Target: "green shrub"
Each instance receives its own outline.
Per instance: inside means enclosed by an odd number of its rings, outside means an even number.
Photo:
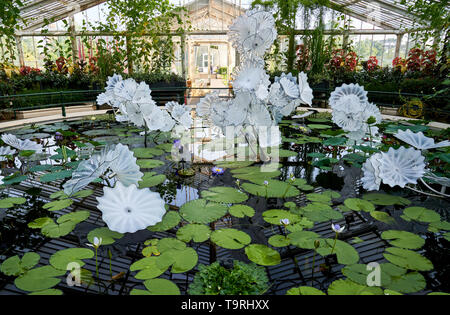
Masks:
[[[193,282],[190,284],[188,292],[191,295],[259,295],[264,293],[268,288],[268,278],[265,269],[253,263],[248,264],[238,261],[234,261],[233,268],[228,269],[216,262],[208,266],[204,265],[199,265],[199,271],[195,276]]]

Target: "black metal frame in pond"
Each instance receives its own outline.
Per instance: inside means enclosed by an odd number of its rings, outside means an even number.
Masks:
[[[103,286],[99,288],[96,283],[88,287],[68,286],[64,279],[55,287],[67,294],[97,294],[108,287],[108,294],[128,294],[133,288],[144,289],[142,281],[135,279],[129,270],[129,266],[135,261],[143,257],[141,252],[143,240],[127,246],[125,251],[119,254],[115,253],[111,263],[111,270],[113,275],[123,273],[124,277],[115,281],[111,281],[109,257],[105,254],[99,258],[99,276],[102,280]],[[312,284],[312,262],[313,250],[305,250],[290,246],[280,251],[282,262],[275,266],[266,267],[271,286],[265,294],[284,294],[289,288]],[[348,233],[343,234],[343,240],[357,236],[365,242],[353,245],[359,254],[361,263],[378,262],[385,261],[382,254],[388,245],[380,236],[375,227],[358,214],[351,212],[345,215],[352,215],[353,219],[350,225],[348,220],[343,219],[334,223],[347,224]],[[85,247],[86,237],[81,237],[73,232],[68,235],[57,239],[42,239],[35,248],[16,249],[15,252],[35,251],[41,256],[40,265],[48,265],[50,256],[59,250],[74,247]],[[75,199],[73,204],[69,207],[54,213],[58,216],[77,210],[87,210],[91,213],[89,219],[82,224],[89,224],[90,229],[106,226],[101,217],[101,212],[96,208],[97,202],[95,198],[102,195],[102,185],[93,183],[89,186],[95,193],[82,199]],[[37,173],[27,180],[11,187],[8,192],[10,196],[23,196],[27,190],[33,187],[39,187],[41,191],[38,199],[49,203],[51,194],[60,190],[61,181],[42,183],[36,179],[43,173]],[[325,290],[330,282],[342,276],[340,272],[342,265],[334,265],[330,274],[326,275],[322,272],[316,271],[314,275],[314,286],[320,289]],[[197,268],[183,274],[173,274],[167,271],[161,276],[175,282],[179,287],[183,295],[187,293],[188,286],[194,276]],[[14,286],[14,277],[8,277],[0,275],[0,294],[27,294]],[[197,244],[189,244],[198,252],[199,264],[209,264],[211,256],[210,246],[209,242]],[[207,189],[212,182],[213,178],[198,172],[194,178],[192,186],[200,190]],[[312,230],[325,238],[333,238],[334,234],[330,228],[330,222],[316,224]],[[233,251],[217,247],[214,255],[218,260],[232,258]],[[150,238],[176,237],[176,228],[165,232],[149,233]],[[272,226],[268,224],[264,229],[264,234],[268,237],[275,234],[282,234],[283,229],[274,230]],[[230,226],[237,222],[230,216],[220,221],[216,226]],[[95,274],[96,268],[94,259],[87,260],[84,268]],[[294,199],[298,205],[305,205],[306,199],[303,194]],[[317,254],[315,266],[324,263],[324,258]],[[0,256],[0,260],[5,260],[6,256]],[[316,193],[322,190],[317,188]]]
[[[0,120],[9,113],[13,115],[9,118],[15,119],[18,111],[52,108],[61,108],[62,115],[66,117],[66,109],[71,106],[82,105],[90,105],[99,107],[96,103],[97,96],[105,90],[81,90],[79,91],[67,91],[27,94],[9,95],[0,95]],[[446,96],[417,94],[400,92],[398,93],[378,91],[368,91],[369,100],[378,100],[374,102],[380,107],[399,109],[406,99],[417,99],[425,100],[430,97],[443,100],[443,104],[448,103],[443,108],[431,107],[425,107],[426,119],[441,120],[445,121],[449,117],[448,102]],[[187,103],[188,99],[195,99],[203,97],[201,96],[194,96],[191,92],[202,90],[206,93],[217,91],[229,91],[223,97],[227,98],[232,95],[232,88],[211,88],[168,87],[164,88],[152,88],[152,97],[160,106],[169,101],[176,101],[180,103]],[[317,106],[325,107],[330,94],[332,90],[325,88],[314,88],[314,100]],[[377,101],[381,99],[385,101]]]

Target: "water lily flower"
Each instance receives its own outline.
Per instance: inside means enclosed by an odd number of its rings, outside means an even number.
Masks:
[[[270,183],[266,180],[263,182],[264,186],[268,186],[269,184]]]
[[[280,219],[280,223],[285,226],[289,225],[290,223],[289,219],[287,218],[283,218],[285,219]]]
[[[345,225],[341,227],[339,224],[331,224],[331,226],[332,230],[336,233],[342,233],[344,231],[345,227]]]
[[[32,141],[28,139],[24,140],[18,139],[15,135],[9,134],[3,134],[1,138],[3,142],[19,150],[32,150],[36,152],[34,153],[42,153],[43,149],[42,145]]]
[[[400,130],[393,136],[420,150],[425,150],[437,148],[450,146],[450,141],[448,140],[442,141],[438,143],[435,143],[433,138],[427,137],[421,132],[415,133],[408,129],[404,131]]]
[[[121,182],[117,182],[115,188],[103,187],[104,195],[101,197],[97,197],[98,204],[98,208],[102,213],[102,218],[105,222],[110,230],[122,233],[133,233],[154,225],[162,221],[162,218],[166,212],[164,201],[159,194],[148,189],[138,189],[136,185],[124,186]]]
[[[58,141],[59,141],[63,140],[63,136],[60,132],[56,132],[55,135],[55,140]]]
[[[93,244],[89,243],[86,243],[86,245],[94,248],[97,249],[99,248],[102,242],[102,238],[100,237],[101,238],[94,237],[93,240]]]
[[[211,168],[213,175],[220,175],[224,174],[225,170],[224,168],[218,167],[213,167]]]

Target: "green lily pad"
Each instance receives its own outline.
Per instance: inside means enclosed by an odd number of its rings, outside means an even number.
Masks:
[[[150,257],[146,257],[139,260],[133,263],[130,267],[130,271],[139,271],[135,276],[136,279],[145,280],[155,278],[159,276],[165,272],[169,268],[161,268],[157,265],[157,261],[158,257],[156,256],[152,256]]]
[[[421,255],[413,251],[405,249],[393,247],[387,248],[383,255],[387,260],[396,265],[408,269],[418,271],[427,271],[433,269],[433,264],[428,259]]]
[[[95,253],[91,250],[86,248],[69,248],[67,249],[61,250],[55,253],[50,257],[49,262],[54,268],[62,270],[68,270],[67,268],[70,263],[77,263],[81,268],[85,263],[81,260],[93,258]]]
[[[139,188],[148,188],[156,186],[163,183],[166,179],[166,176],[163,174],[158,174],[155,172],[146,172],[139,183]]]
[[[387,224],[394,224],[396,223],[395,219],[385,212],[381,211],[371,211],[370,214],[373,218],[379,221],[383,222]]]
[[[46,174],[41,176],[39,180],[42,182],[46,183],[47,182],[51,182],[59,180],[66,178],[68,178],[72,176],[72,170],[62,170],[62,171],[51,173]]]
[[[273,235],[268,239],[268,243],[273,246],[276,247],[282,247],[289,246],[290,244],[290,239],[283,235]]]
[[[27,201],[26,198],[18,197],[9,197],[0,200],[0,208],[11,208],[15,206],[16,205],[24,204]]]
[[[40,255],[36,253],[32,252],[26,252],[21,259],[18,255],[10,257],[2,263],[0,271],[8,276],[17,276],[22,273],[26,272],[26,271],[31,269],[38,263],[40,259]]]
[[[346,206],[352,210],[357,211],[363,211],[370,212],[375,210],[375,206],[370,202],[366,200],[355,198],[349,198],[344,201],[345,206]]]
[[[135,148],[134,150],[133,148],[134,156],[137,158],[152,158],[152,157],[161,155],[165,152],[163,150],[156,148]]]
[[[403,215],[401,216],[404,220],[408,221],[415,220],[413,221],[426,222],[436,222],[440,221],[440,215],[434,211],[421,207],[411,207],[404,209]]]
[[[267,222],[271,224],[277,225],[281,225],[283,224],[279,221],[283,219],[288,219],[291,225],[301,221],[301,217],[288,211],[284,210],[276,209],[272,209],[274,210],[268,210],[263,212],[262,215],[263,219]]]
[[[163,161],[152,159],[138,159],[136,163],[142,169],[150,169],[159,167],[165,164]]]
[[[28,271],[22,275],[16,278],[14,282],[17,288],[26,291],[40,291],[48,289],[58,284],[62,280],[56,277],[64,275],[66,272],[66,270],[58,270],[51,266],[43,266]]]
[[[286,294],[287,295],[326,295],[325,293],[313,287],[303,286],[300,287],[292,288],[287,291]]]
[[[211,235],[211,241],[220,246],[224,248],[231,249],[238,249],[242,248],[247,245],[251,243],[251,237],[246,233],[242,231],[235,229],[229,228],[226,228],[214,231],[213,231]]]
[[[249,260],[257,264],[265,266],[272,266],[277,265],[281,262],[281,258],[279,253],[275,250],[264,245],[260,244],[252,244],[245,247],[245,252]]]
[[[418,235],[406,231],[394,230],[384,231],[381,235],[382,239],[388,240],[391,245],[407,249],[418,249],[422,247],[425,243],[424,239]]]
[[[107,227],[100,227],[102,228],[97,228],[89,232],[87,236],[88,241],[93,244],[94,240],[94,237],[101,238],[102,238],[102,242],[101,245],[110,245],[114,243],[116,239],[121,239],[124,235],[121,233],[109,230]]]
[[[50,202],[44,205],[43,208],[48,210],[49,211],[57,211],[68,207],[73,204],[73,200],[69,199],[65,199],[61,200],[58,200]]]
[[[231,187],[213,187],[201,192],[201,196],[207,200],[219,203],[240,203],[245,201],[249,198],[246,194],[241,191]]]
[[[408,205],[412,202],[411,201],[405,198],[381,193],[370,193],[363,195],[363,199],[372,203],[376,205],[385,205],[383,206],[392,205]]]
[[[147,290],[134,289],[130,292],[130,295],[180,295],[180,291],[177,285],[173,282],[169,280],[165,279],[153,279],[143,282]]]
[[[313,249],[315,248],[314,243],[315,241],[320,239],[320,235],[314,232],[310,231],[296,231],[291,233],[287,236],[290,241],[291,244],[300,248],[309,249]]]
[[[359,255],[357,251],[349,244],[340,240],[336,240],[336,243],[333,254],[334,252],[337,256],[338,263],[345,265],[356,264],[359,260]],[[330,254],[334,243],[334,239],[324,239],[321,243],[317,251],[320,255],[325,256]]]
[[[180,223],[181,219],[180,214],[179,216],[178,212],[172,211],[167,211],[165,215],[163,217],[161,222],[159,222],[153,226],[148,227],[147,229],[154,232],[160,232],[169,230],[175,227]]]
[[[198,223],[205,224],[210,223],[219,219],[227,213],[228,209],[225,205],[213,202],[208,202],[204,199],[198,199],[186,203],[180,208],[179,212],[182,217],[187,221],[191,223]]]
[[[193,241],[196,242],[203,242],[209,239],[211,232],[210,228],[208,226],[201,224],[189,224],[184,226],[179,229],[178,230],[176,234],[177,238],[185,242]]]
[[[294,197],[300,194],[300,192],[294,186],[287,183],[276,180],[268,180],[268,184],[267,186],[263,184],[259,185],[250,183],[246,183],[242,184],[242,188],[251,194],[262,197],[275,198],[287,198]]]
[[[391,283],[384,287],[388,289],[404,293],[412,293],[420,291],[426,288],[426,281],[420,273],[416,272],[411,272],[400,276],[392,277]]]
[[[245,205],[232,205],[229,209],[229,213],[234,216],[240,218],[244,218],[245,216],[252,217],[255,215],[255,211],[252,207]]]
[[[382,295],[383,291],[378,287],[370,287],[358,284],[348,279],[340,279],[331,283],[328,289],[328,294],[331,295]]]

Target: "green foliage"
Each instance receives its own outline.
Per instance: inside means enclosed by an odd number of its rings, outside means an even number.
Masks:
[[[189,287],[188,293],[191,295],[259,295],[264,293],[269,288],[268,283],[268,278],[266,274],[265,269],[254,264],[247,264],[235,260],[232,269],[228,269],[220,265],[218,261],[208,266],[204,265],[200,265],[198,271]]]

